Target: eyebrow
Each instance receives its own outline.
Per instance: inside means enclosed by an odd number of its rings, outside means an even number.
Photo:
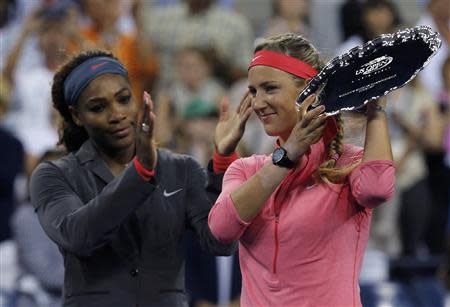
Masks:
[[[276,81],[274,80],[270,80],[272,81],[268,81],[262,82],[263,83],[256,85],[259,86],[263,87],[268,85],[272,83],[276,83]],[[248,88],[254,88],[254,86],[253,85],[249,85]]]
[[[95,96],[88,99],[87,103],[88,103],[98,102],[103,101],[107,99],[104,97],[99,97]],[[131,95],[131,90],[129,89],[130,88],[124,87],[122,88],[114,94],[115,97],[121,95],[125,91],[129,92]]]

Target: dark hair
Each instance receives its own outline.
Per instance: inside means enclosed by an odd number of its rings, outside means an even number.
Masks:
[[[72,152],[78,150],[81,146],[89,137],[85,129],[75,124],[72,118],[72,116],[64,96],[64,82],[68,75],[78,66],[85,61],[91,58],[101,56],[110,57],[117,60],[111,52],[100,49],[95,49],[78,53],[72,57],[64,64],[60,67],[54,76],[51,90],[52,94],[53,107],[57,110],[63,119],[59,132],[60,137],[58,145],[64,145],[68,152]],[[75,105],[73,106],[76,108],[79,106]]]
[[[396,6],[391,1],[387,0],[368,0],[361,5],[361,16],[363,16],[369,11],[370,11],[382,8],[387,8],[391,13],[393,17],[393,27],[395,28],[401,24],[401,20],[400,15]],[[362,21],[362,36],[365,42],[373,39],[368,31],[366,25]]]
[[[273,0],[272,3],[272,17],[275,17],[280,16],[280,8],[279,1],[277,0]],[[306,25],[310,25],[310,17],[308,11],[307,13],[303,19],[302,20]],[[309,2],[307,5],[309,6]]]
[[[319,72],[325,65],[321,58],[317,49],[313,46],[311,42],[300,35],[288,33],[271,37],[264,40],[255,47],[255,53],[261,50],[268,50],[285,54],[303,61],[312,66]],[[340,182],[357,164],[346,167],[337,169],[335,155],[341,156],[343,149],[343,129],[344,131],[343,121],[340,115],[336,115],[335,117],[338,128],[337,135],[329,144],[327,150],[327,159],[322,163],[317,172],[317,176],[318,180],[328,182]],[[300,86],[304,84],[305,80],[299,77],[292,75],[293,78],[297,83]]]
[[[5,0],[0,7],[1,8],[0,13],[0,28],[2,28],[7,25],[11,22],[16,18],[18,11],[17,7],[18,9],[17,1],[15,0]]]

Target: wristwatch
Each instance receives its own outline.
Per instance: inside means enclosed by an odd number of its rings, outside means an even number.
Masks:
[[[283,147],[279,147],[274,150],[272,156],[272,161],[274,165],[291,169],[295,166],[295,162],[289,159],[287,155],[287,151]]]

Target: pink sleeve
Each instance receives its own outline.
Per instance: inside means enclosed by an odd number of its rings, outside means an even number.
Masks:
[[[243,221],[239,216],[230,195],[233,191],[237,189],[241,184],[247,180],[244,170],[245,170],[245,165],[242,158],[233,162],[228,168],[224,176],[222,187],[222,191],[210,212],[208,222],[213,235],[219,240],[225,243],[231,243],[231,242],[239,239],[247,227],[250,223]]]
[[[351,172],[349,176],[349,180],[352,193],[358,203],[364,207],[373,208],[387,201],[393,196],[395,189],[395,169],[394,162],[389,160],[374,160],[363,163]]]

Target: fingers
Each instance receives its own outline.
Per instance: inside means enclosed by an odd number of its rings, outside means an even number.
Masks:
[[[239,115],[241,111],[243,105],[247,103],[246,102],[250,100],[251,103],[251,98],[249,90],[246,90],[246,91],[242,98],[236,111]]]
[[[247,93],[244,98],[241,102],[238,109],[238,113],[241,118],[245,116],[249,111],[251,115],[252,107],[251,109],[252,104],[252,100],[248,90]]]
[[[301,126],[302,128],[306,128],[311,122],[312,121],[316,119],[321,119],[319,120],[325,121],[326,117],[326,115],[322,113],[325,111],[325,107],[322,105],[312,110],[307,112],[301,119]]]
[[[154,105],[150,95],[145,91],[144,90],[143,99],[144,103],[143,110],[143,116],[141,125],[141,129],[143,132],[151,134],[153,130],[153,123],[155,118],[155,114],[153,113]]]
[[[220,106],[219,108],[220,112],[219,116],[219,120],[223,120],[228,118],[229,114],[228,115],[229,105],[230,104],[228,96],[224,96],[220,102]]]
[[[314,104],[315,98],[316,100],[316,95],[314,94],[312,94],[309,96],[301,103],[299,111],[299,117],[302,118],[306,114],[309,107],[313,102]]]

